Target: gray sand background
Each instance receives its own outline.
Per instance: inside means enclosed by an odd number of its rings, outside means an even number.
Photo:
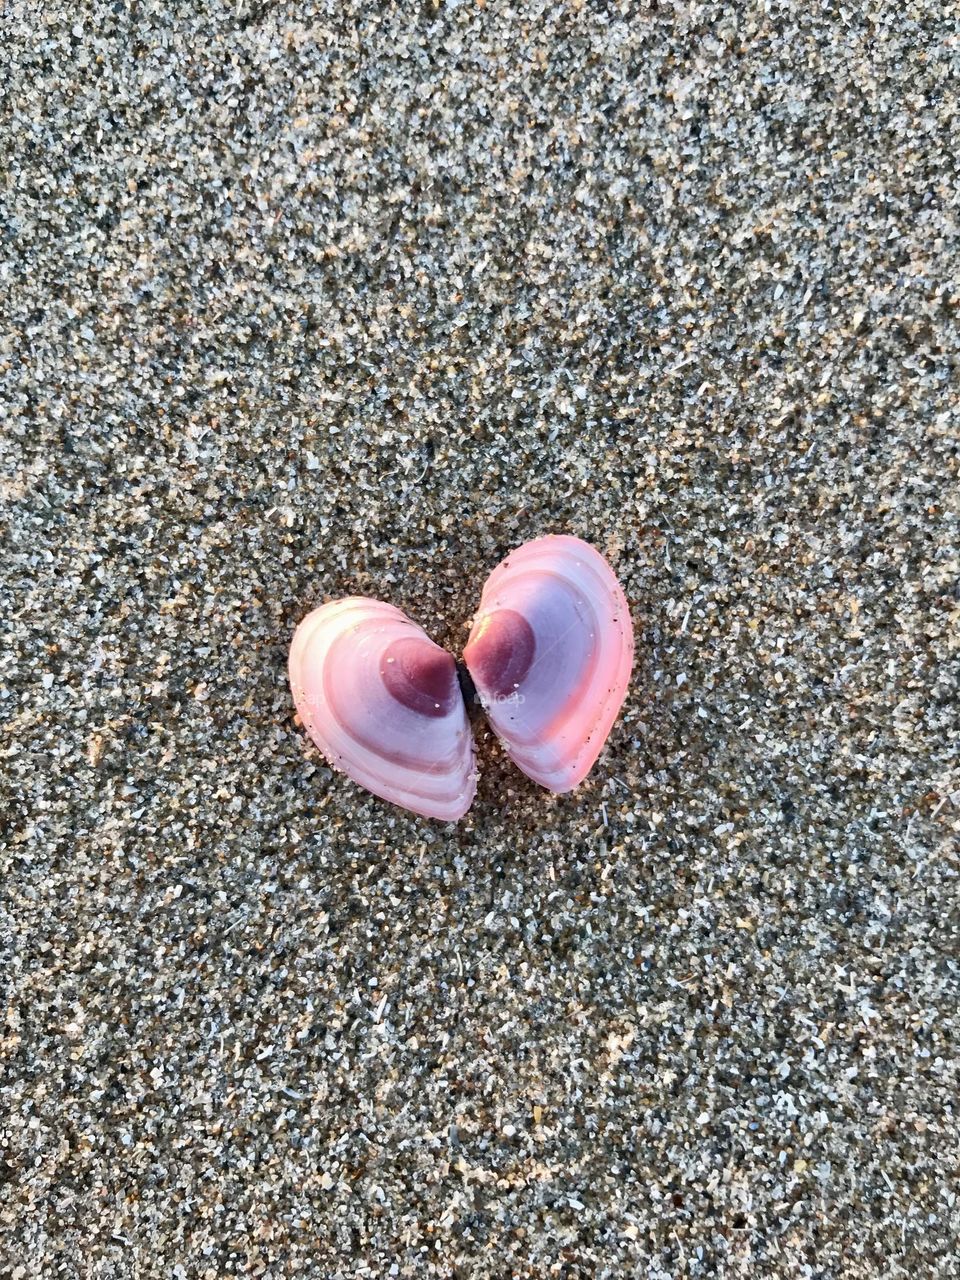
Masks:
[[[25,4],[5,5],[0,59],[3,855],[0,911],[0,1273],[22,1280],[229,1277],[923,1277],[960,1275],[958,591],[958,13],[955,5],[444,3]],[[457,827],[412,818],[333,776],[294,722],[284,663],[294,624],[322,599],[353,592],[390,598],[459,655],[484,577],[509,548],[550,530],[581,534],[609,556],[628,592],[639,640],[635,680],[606,752],[577,794],[553,798],[522,777],[481,729],[479,797]]]

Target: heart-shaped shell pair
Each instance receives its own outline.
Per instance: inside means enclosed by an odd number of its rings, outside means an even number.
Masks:
[[[529,776],[555,793],[578,786],[595,762],[624,700],[633,660],[633,629],[625,597],[609,565],[595,549],[573,536],[550,536],[531,541],[509,555],[488,577],[463,657],[489,720],[515,763]],[[355,596],[316,608],[298,627],[290,649],[289,676],[297,710],[309,734],[331,764],[379,796],[426,816],[449,820],[460,818],[471,805],[476,785],[473,742],[453,659],[397,608],[371,599]]]

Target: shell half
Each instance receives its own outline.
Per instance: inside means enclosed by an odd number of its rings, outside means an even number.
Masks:
[[[565,792],[577,786],[591,769],[622,706],[632,669],[634,645],[632,623],[624,593],[607,561],[592,546],[573,536],[551,535],[529,542],[512,552],[488,577],[463,657],[490,721],[512,759],[525,774],[554,792]]]
[[[351,597],[320,606],[304,618],[294,634],[289,655],[289,678],[297,711],[307,731],[331,765],[376,795],[422,816],[455,821],[467,811],[475,794],[476,776],[472,736],[452,657],[429,639],[422,629],[394,606],[364,597]]]

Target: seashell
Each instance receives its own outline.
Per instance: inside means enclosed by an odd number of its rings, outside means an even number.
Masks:
[[[633,629],[627,602],[614,573],[599,552],[575,536],[553,535],[534,540],[512,552],[488,577],[463,657],[488,717],[511,758],[525,774],[554,792],[565,792],[577,786],[595,763],[623,703],[633,663]]]
[[[350,597],[321,606],[305,617],[294,634],[289,657],[289,678],[297,710],[309,734],[331,765],[380,797],[425,816],[445,820],[459,819],[471,805],[476,785],[473,742],[453,658],[428,638],[423,630],[392,605],[361,597]]]

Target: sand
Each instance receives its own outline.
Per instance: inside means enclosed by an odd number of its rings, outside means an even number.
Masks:
[[[959,1275],[960,497],[957,8],[932,2],[871,6],[554,3],[14,4],[5,8],[0,91],[3,855],[0,907],[0,1271],[19,1280],[306,1278],[932,1277]],[[606,750],[580,791],[554,798],[523,778],[481,726],[479,796],[459,826],[418,820],[332,774],[295,722],[284,667],[293,626],[320,601],[353,592],[391,599],[459,656],[486,574],[512,546],[549,531],[578,533],[610,557],[630,600],[639,646],[634,682]]]

